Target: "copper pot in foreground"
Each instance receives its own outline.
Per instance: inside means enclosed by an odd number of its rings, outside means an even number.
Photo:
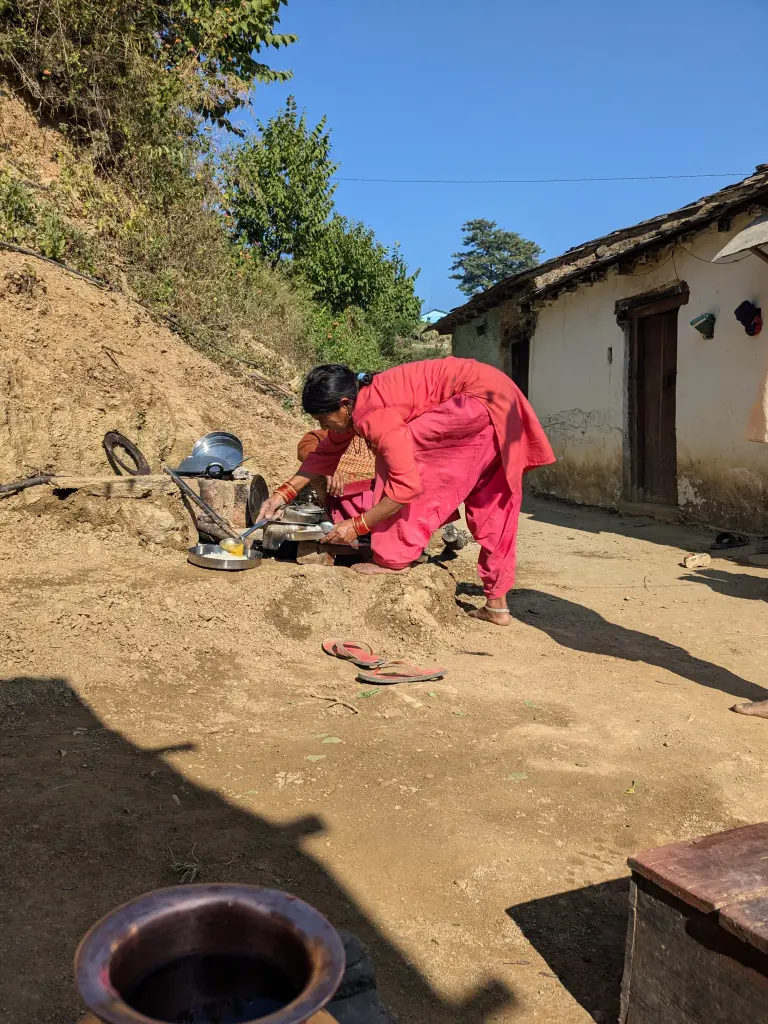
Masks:
[[[332,1019],[321,1010],[335,994],[345,969],[345,953],[339,935],[318,911],[296,898],[285,893],[244,885],[213,884],[180,886],[151,892],[113,911],[87,933],[75,955],[75,982],[91,1014],[81,1024],[273,1024],[332,1024]]]

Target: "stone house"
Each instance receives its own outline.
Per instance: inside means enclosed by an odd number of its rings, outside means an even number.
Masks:
[[[559,458],[556,464],[532,473],[529,483],[534,491],[586,504],[684,517],[711,524],[760,533],[768,528],[768,446],[747,441],[744,430],[768,356],[768,331],[749,334],[733,312],[746,300],[759,308],[768,296],[768,256],[762,248],[744,250],[720,263],[711,261],[735,237],[757,217],[768,213],[768,165],[760,165],[751,177],[677,210],[584,244],[477,295],[434,325],[441,334],[452,333],[452,354],[479,359],[504,369],[529,397]]]

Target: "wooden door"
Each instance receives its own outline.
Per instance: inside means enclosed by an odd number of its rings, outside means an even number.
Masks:
[[[638,501],[677,505],[676,416],[677,334],[678,309],[674,309],[650,315],[638,316],[635,321],[634,363],[635,367],[633,450],[633,482]]]
[[[509,375],[524,395],[528,398],[529,380],[530,348],[530,338],[515,340],[509,346],[509,360],[510,364]]]

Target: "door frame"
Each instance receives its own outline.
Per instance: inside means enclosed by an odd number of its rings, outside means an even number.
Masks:
[[[677,311],[689,301],[690,294],[687,282],[679,281],[674,286],[641,295],[633,296],[616,302],[615,310],[617,321],[624,331],[625,336],[624,385],[625,402],[623,460],[623,496],[625,502],[651,507],[656,503],[645,502],[643,489],[638,480],[638,461],[639,425],[637,394],[638,382],[638,320],[658,314]],[[674,506],[659,506],[667,509]]]
[[[505,372],[520,389],[524,396],[528,399],[530,387],[530,362],[532,343],[530,332],[524,332],[509,338],[506,343],[505,360]],[[513,374],[513,351],[516,346],[522,346],[525,351],[525,381],[517,380]]]

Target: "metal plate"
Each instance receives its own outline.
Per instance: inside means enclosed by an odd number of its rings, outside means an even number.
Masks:
[[[192,564],[206,568],[225,571],[241,571],[256,568],[261,565],[262,557],[261,553],[252,549],[248,551],[245,557],[213,557],[214,553],[222,553],[223,549],[217,544],[198,544],[188,550],[188,561]]]
[[[301,527],[297,527],[289,539],[297,541],[320,541],[333,530],[333,524],[330,522],[322,522],[316,525],[309,525]]]

